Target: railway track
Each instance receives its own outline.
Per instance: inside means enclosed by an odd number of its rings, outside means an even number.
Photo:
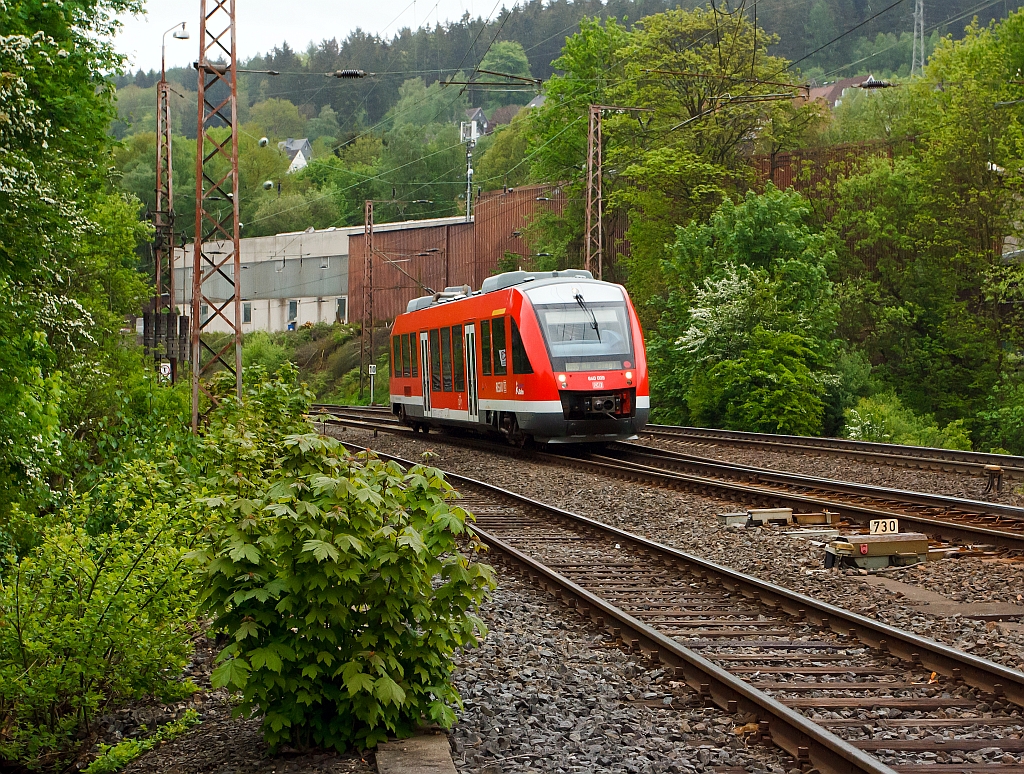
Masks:
[[[952,497],[876,487],[746,466],[628,443],[610,444],[604,454],[590,453],[575,455],[533,451],[527,453],[538,461],[589,470],[619,479],[636,481],[757,506],[793,508],[796,512],[832,511],[849,520],[864,524],[873,519],[898,517],[905,525],[932,536],[970,544],[993,545],[1016,551],[1024,551],[1024,508]],[[386,410],[323,405],[315,406],[311,417],[331,415],[329,422],[366,429],[413,435],[413,431],[400,423]],[[462,445],[472,445],[499,453],[514,453],[506,445],[462,437],[451,440]],[[438,434],[438,440],[449,440]]]
[[[976,474],[985,474],[987,466],[995,465],[1001,467],[1004,477],[1019,479],[1024,478],[1024,456],[1005,455],[868,442],[845,439],[765,434],[748,432],[677,426],[649,425],[643,434],[652,438],[690,445],[720,445],[820,455],[839,455],[866,462],[926,470]]]
[[[625,443],[610,444],[605,454],[591,454],[584,458],[588,463],[599,465],[610,475],[648,479],[700,492],[709,478],[723,482],[736,482],[740,488],[731,490],[742,502],[761,503],[793,508],[797,511],[830,509],[851,520],[866,523],[872,519],[894,517],[924,532],[971,543],[990,541],[1017,550],[1024,550],[1024,508],[996,503],[840,481],[737,464],[666,450]]]
[[[462,496],[461,505],[475,515],[478,537],[508,560],[513,567],[634,652],[674,672],[675,679],[691,688],[693,698],[746,718],[742,730],[749,739],[773,743],[794,757],[799,768],[830,774],[869,772],[876,774],[1022,774],[1024,746],[1024,674],[629,533],[473,479],[446,474]]]

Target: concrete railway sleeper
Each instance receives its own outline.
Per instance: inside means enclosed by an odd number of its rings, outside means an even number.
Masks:
[[[744,728],[752,737],[775,744],[794,757],[799,768],[833,774],[859,772],[1022,774],[1024,745],[1024,674],[618,529],[470,478],[447,474],[463,496],[463,505],[476,515],[478,537],[511,560],[518,570],[634,651],[669,669],[703,701],[751,719]]]

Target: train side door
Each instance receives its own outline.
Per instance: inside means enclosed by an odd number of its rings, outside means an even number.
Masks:
[[[477,366],[477,353],[475,345],[475,324],[466,324],[464,330],[465,347],[464,345],[466,372],[466,380],[468,399],[468,419],[472,422],[479,422]]]
[[[427,330],[420,332],[420,367],[423,407],[423,415],[427,417],[431,416],[431,388],[430,365],[430,354],[428,336]]]

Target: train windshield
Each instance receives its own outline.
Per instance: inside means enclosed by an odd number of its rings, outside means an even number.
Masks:
[[[632,346],[628,313],[624,302],[589,302],[580,297],[575,303],[537,304],[535,308],[555,370],[567,372],[601,370],[615,370],[633,367]]]

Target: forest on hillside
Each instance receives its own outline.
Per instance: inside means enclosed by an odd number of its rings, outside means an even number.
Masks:
[[[281,76],[253,76],[243,81],[240,172],[243,236],[360,224],[364,199],[397,199],[377,212],[380,219],[439,217],[464,211],[466,155],[457,130],[468,108],[480,106],[499,124],[474,150],[475,186],[485,190],[536,182],[564,182],[569,194],[565,214],[535,220],[528,234],[536,257],[515,260],[541,270],[581,264],[587,104],[598,103],[654,108],[643,123],[633,115],[609,114],[604,130],[608,211],[628,221],[629,253],[608,268],[609,277],[629,287],[647,327],[657,416],[667,421],[775,432],[841,434],[873,439],[1024,452],[1020,263],[1011,250],[1020,221],[1017,129],[1024,50],[1016,41],[1020,12],[986,25],[980,18],[943,36],[931,21],[931,54],[924,74],[906,75],[906,60],[876,72],[891,88],[850,91],[835,108],[798,98],[810,76],[858,70],[876,24],[877,49],[903,40],[900,26],[910,7],[828,6],[850,33],[826,48],[808,30],[818,4],[772,15],[763,4],[727,11],[714,5],[670,10],[623,2],[591,7],[584,3],[530,3],[496,17],[490,27],[467,19],[442,27],[402,32],[387,43],[359,34],[297,54],[283,47],[246,66],[279,69]],[[152,91],[124,76],[118,91],[113,162],[122,189],[151,207],[155,138],[148,123]],[[751,160],[793,153],[823,158],[843,147],[836,168],[806,166],[797,191],[778,191],[754,174]],[[191,234],[194,142],[182,134],[175,145],[178,234]],[[275,143],[288,137],[308,137],[314,153],[309,167],[294,175]],[[458,81],[496,81],[489,71],[540,79],[539,86],[507,80],[502,88],[444,86],[455,69]],[[397,77],[341,81],[321,73],[364,63]],[[933,4],[928,13],[963,14],[959,6]],[[519,109],[539,93],[547,99],[540,108]]]

